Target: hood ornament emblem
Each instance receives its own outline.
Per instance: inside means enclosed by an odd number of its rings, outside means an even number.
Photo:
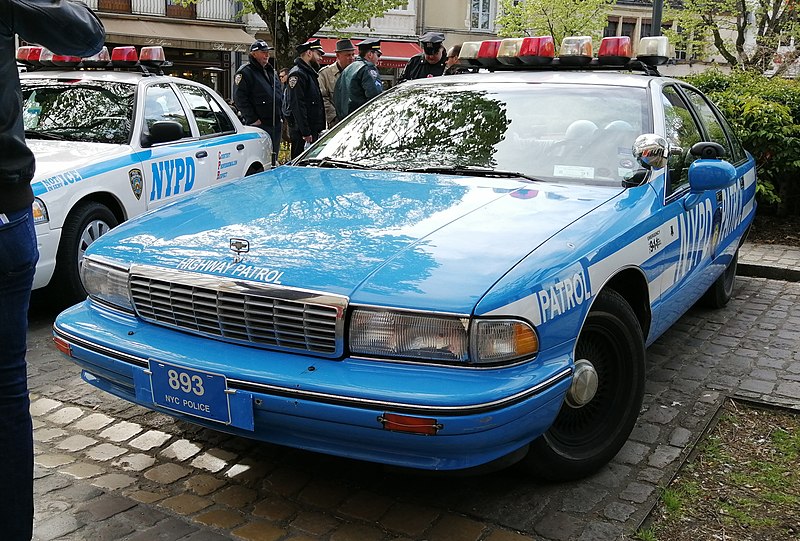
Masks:
[[[250,244],[248,240],[239,238],[230,238],[230,249],[237,254],[234,262],[239,263],[242,259],[242,254],[249,252]]]

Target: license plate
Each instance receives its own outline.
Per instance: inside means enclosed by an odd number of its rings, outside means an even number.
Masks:
[[[225,375],[196,370],[159,361],[150,360],[149,365],[153,401],[156,405],[190,415],[227,424],[231,423],[229,397]]]

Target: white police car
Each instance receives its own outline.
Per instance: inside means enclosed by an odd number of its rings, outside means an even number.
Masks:
[[[712,306],[724,306],[733,294],[738,250],[755,213],[755,164],[714,106],[690,84],[659,76],[652,66],[629,58],[629,40],[605,39],[596,59],[586,38],[566,40],[557,60],[547,37],[464,44],[462,58],[494,70],[403,83],[370,102],[332,129],[292,164],[216,188],[121,226],[90,246],[82,269],[89,299],[59,315],[54,327],[56,345],[82,367],[85,381],[132,402],[219,430],[280,444],[389,464],[436,470],[494,467],[519,460],[533,474],[555,480],[588,475],[608,462],[626,441],[639,414],[645,386],[645,349],[701,297]],[[644,40],[644,61],[663,61],[664,40]],[[501,72],[501,61],[521,68]]]
[[[262,171],[268,166],[271,146],[265,131],[243,126],[227,104],[211,89],[194,81],[154,74],[163,60],[162,48],[144,48],[142,62],[152,68],[146,71],[113,71],[109,69],[75,69],[79,66],[106,67],[110,61],[107,51],[89,59],[55,56],[39,47],[21,47],[17,59],[36,68],[51,67],[20,74],[26,139],[36,158],[36,175],[32,182],[35,198],[34,210],[40,257],[34,281],[34,289],[53,283],[52,292],[74,302],[86,297],[78,274],[86,247],[116,224],[175,199],[218,183]],[[137,63],[137,51],[131,46],[112,51],[114,65],[131,66]]]

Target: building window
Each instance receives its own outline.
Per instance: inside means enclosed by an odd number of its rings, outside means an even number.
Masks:
[[[470,23],[470,28],[474,30],[491,30],[490,24],[491,18],[491,9],[490,0],[471,0]]]
[[[636,22],[625,21],[622,23],[621,34],[622,36],[626,36],[630,37],[633,42],[636,25]]]
[[[640,37],[650,37],[652,30],[652,25],[651,21],[647,20],[642,20],[641,23]]]
[[[603,37],[617,37],[618,21],[613,21],[609,20],[607,25],[604,30]]]

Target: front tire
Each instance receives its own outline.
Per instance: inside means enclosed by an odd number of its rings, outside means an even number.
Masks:
[[[556,419],[548,431],[531,443],[529,452],[521,466],[540,479],[562,481],[581,478],[597,470],[611,460],[625,443],[637,419],[644,395],[645,377],[645,349],[642,328],[632,309],[623,297],[612,289],[600,292],[588,316],[577,342],[575,353],[576,371],[572,378],[574,382]],[[582,386],[578,380],[578,368],[585,378]]]
[[[87,295],[80,278],[80,272],[85,252],[89,245],[118,224],[117,218],[109,208],[97,202],[85,202],[76,206],[69,214],[64,224],[56,259],[56,266],[50,289],[63,304],[72,304],[82,301]]]

